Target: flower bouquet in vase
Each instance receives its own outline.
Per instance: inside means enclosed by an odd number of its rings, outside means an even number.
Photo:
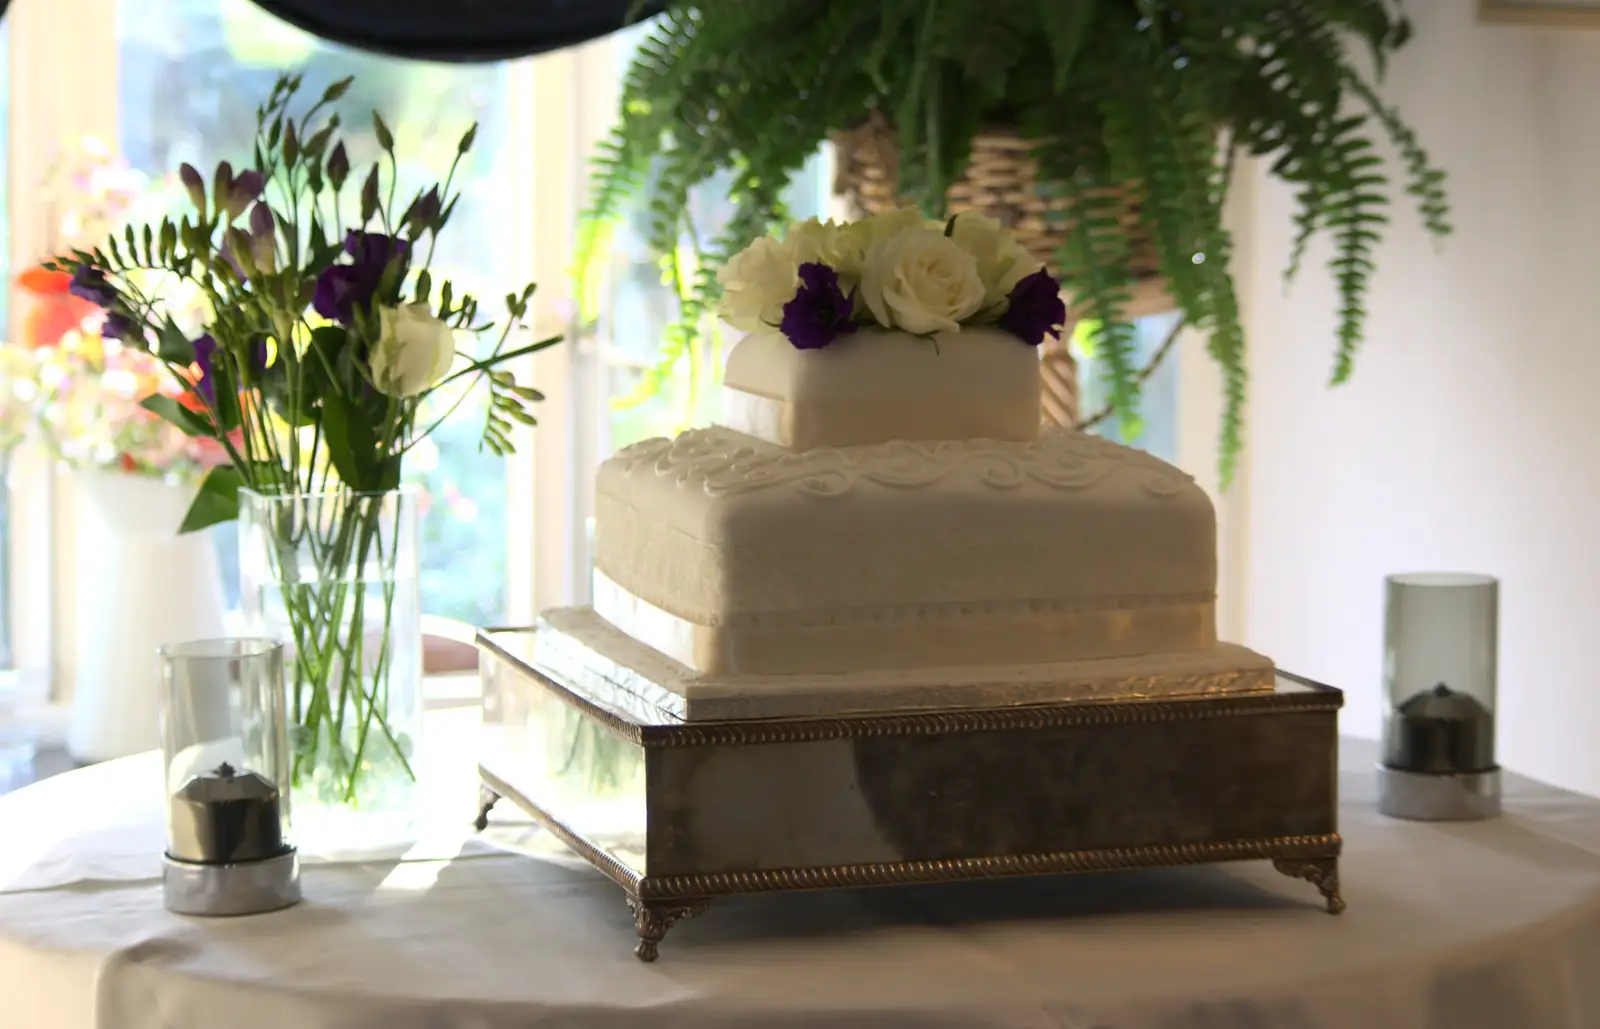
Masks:
[[[183,523],[185,532],[238,518],[243,602],[252,631],[285,642],[295,823],[305,845],[324,850],[404,838],[414,822],[423,700],[416,498],[399,486],[404,456],[455,410],[430,423],[421,414],[430,395],[482,383],[490,392],[481,445],[497,454],[509,453],[514,426],[535,423],[529,407],[542,397],[500,366],[557,342],[508,343],[527,312],[533,286],[507,295],[504,320],[485,319],[476,300],[433,276],[430,257],[457,204],[450,185],[476,134],[467,130],[444,182],[418,191],[398,205],[393,135],[377,113],[370,122],[380,156],[362,175],[353,170],[335,108],[351,80],[331,84],[314,103],[300,104],[300,78],[282,78],[259,109],[253,161],[240,171],[224,161],[208,181],[189,165],[179,170],[194,210],[56,260],[73,275],[73,291],[107,310],[103,333],[155,354],[181,388],[182,398],[153,394],[144,405],[191,436],[216,441],[229,459],[204,477]],[[196,289],[206,302],[199,324],[187,324],[164,303],[165,283]],[[456,347],[457,334],[496,333],[486,357],[468,360]]]

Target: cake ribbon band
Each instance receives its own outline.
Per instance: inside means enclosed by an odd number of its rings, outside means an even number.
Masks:
[[[593,606],[596,612],[623,632],[700,674],[807,674],[836,670],[842,660],[857,671],[904,666],[905,654],[916,653],[922,666],[975,666],[1049,661],[1059,652],[1063,638],[1074,638],[1082,645],[1075,656],[1086,659],[1132,656],[1173,649],[1203,651],[1215,645],[1214,604],[1189,602],[1093,610],[1034,610],[1026,607],[935,622],[856,620],[826,624],[781,623],[714,627],[689,621],[639,597],[597,570],[593,578]]]

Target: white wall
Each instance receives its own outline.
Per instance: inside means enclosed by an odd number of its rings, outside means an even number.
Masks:
[[[1292,233],[1289,195],[1274,183],[1253,182],[1239,232],[1253,381],[1247,477],[1235,499],[1246,528],[1244,637],[1284,666],[1346,689],[1345,731],[1370,736],[1379,732],[1382,581],[1386,573],[1411,569],[1471,569],[1501,576],[1501,763],[1562,785],[1600,795],[1600,31],[1517,28],[1476,24],[1473,0],[1430,0],[1410,5],[1417,37],[1392,67],[1386,91],[1448,172],[1457,232],[1437,254],[1409,209],[1397,208],[1371,301],[1368,341],[1350,384],[1328,391],[1335,298],[1318,249],[1287,296],[1279,277]]]

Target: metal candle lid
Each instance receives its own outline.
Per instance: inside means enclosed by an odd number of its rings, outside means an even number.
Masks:
[[[179,860],[203,864],[231,864],[263,860],[280,856],[288,850],[283,837],[279,789],[265,777],[250,771],[239,772],[226,762],[213,771],[190,778],[170,798],[170,822],[169,855]]]
[[[1472,721],[1491,718],[1488,708],[1470,694],[1453,690],[1441,682],[1431,689],[1414,694],[1399,705],[1399,712],[1409,717],[1454,721]]]

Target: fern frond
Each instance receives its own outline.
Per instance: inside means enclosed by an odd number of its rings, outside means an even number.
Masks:
[[[1329,264],[1337,283],[1339,302],[1336,353],[1331,383],[1337,385],[1347,380],[1353,368],[1354,355],[1362,339],[1366,314],[1365,300],[1376,265],[1372,251],[1381,238],[1381,227],[1389,221],[1385,211],[1389,201],[1383,190],[1388,182],[1380,170],[1382,162],[1372,143],[1362,132],[1367,122],[1366,116],[1353,116],[1342,121],[1334,151],[1340,172],[1339,192],[1328,201],[1327,221],[1336,243],[1336,253]]]
[[[1062,183],[1073,201],[1074,214],[1071,231],[1060,255],[1063,287],[1096,323],[1090,342],[1096,354],[1105,361],[1109,403],[1117,410],[1124,439],[1134,439],[1142,432],[1135,354],[1138,333],[1125,314],[1131,299],[1129,270],[1131,254],[1119,217],[1121,201],[1113,181],[1088,169]]]
[[[1408,178],[1406,192],[1415,199],[1418,214],[1426,229],[1436,237],[1443,237],[1454,232],[1449,219],[1449,207],[1445,189],[1446,174],[1434,165],[1412,129],[1403,122],[1397,109],[1384,103],[1369,84],[1352,73],[1349,80],[1350,88],[1364,103],[1398,149],[1406,166]]]

